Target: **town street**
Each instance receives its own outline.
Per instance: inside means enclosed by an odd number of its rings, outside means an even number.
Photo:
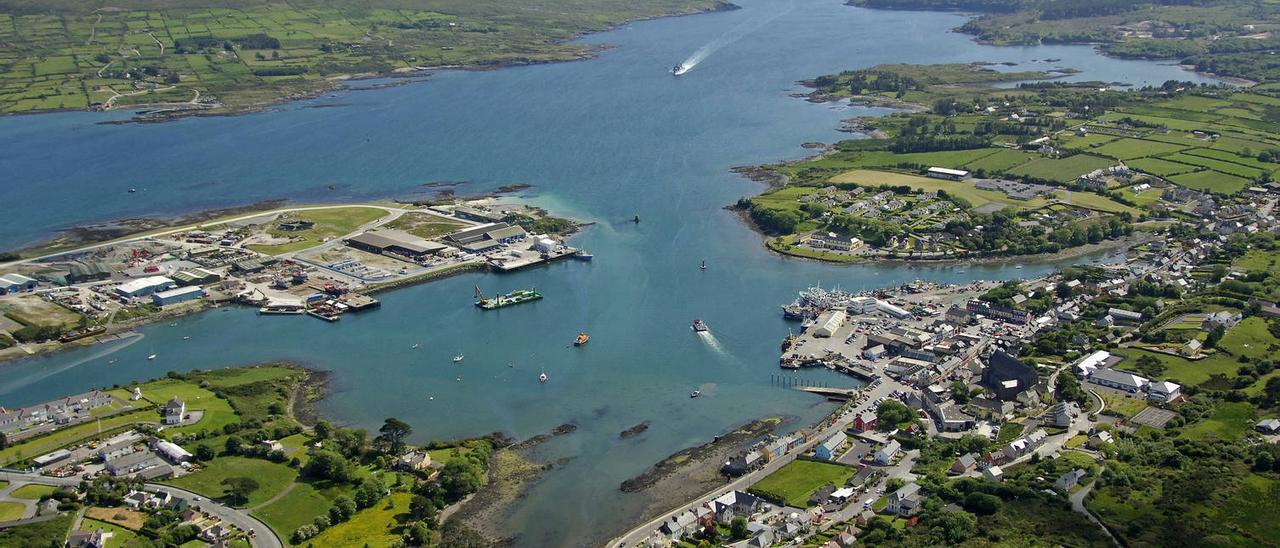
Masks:
[[[266,525],[246,512],[207,499],[195,493],[171,486],[149,483],[144,486],[146,491],[152,492],[163,490],[180,497],[187,499],[192,506],[246,532],[253,531],[256,535],[249,540],[254,548],[283,548],[283,543]],[[45,485],[75,487],[82,481],[78,477],[60,478],[35,475],[0,469],[0,479],[12,483],[31,483]]]

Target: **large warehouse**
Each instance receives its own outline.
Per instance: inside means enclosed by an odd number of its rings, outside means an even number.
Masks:
[[[522,240],[528,235],[522,227],[505,223],[495,223],[487,225],[483,225],[455,232],[448,235],[446,239],[455,245],[467,251],[475,253],[489,250],[503,244],[511,243]]]
[[[150,277],[140,278],[123,283],[115,289],[116,293],[124,297],[135,297],[148,295],[175,287],[176,283],[171,279],[163,276],[152,276]]]
[[[399,230],[373,230],[345,240],[347,245],[354,248],[374,253],[382,254],[387,253],[409,257],[415,259],[438,253],[449,247]]]

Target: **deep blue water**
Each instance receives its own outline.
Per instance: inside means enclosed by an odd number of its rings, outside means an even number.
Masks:
[[[1015,62],[1013,70],[1061,66],[1083,70],[1071,79],[1153,84],[1170,79],[1203,80],[1174,66],[1103,58],[1087,47],[992,48],[947,31],[963,21],[958,15],[859,10],[835,0],[798,0],[787,2],[744,1],[742,10],[633,24],[585,41],[617,45],[591,61],[477,72],[442,72],[421,83],[373,91],[348,91],[259,114],[148,125],[100,125],[123,114],[70,113],[0,119],[1,249],[31,243],[62,227],[129,216],[177,214],[277,197],[305,203],[419,195],[430,180],[470,181],[463,194],[514,182],[534,184],[532,199],[555,212],[598,222],[573,241],[597,254],[595,263],[567,262],[510,275],[475,274],[383,294],[383,309],[329,324],[306,318],[259,317],[247,309],[216,311],[141,330],[146,337],[130,345],[102,346],[20,361],[0,369],[0,404],[24,404],[99,385],[159,376],[165,372],[286,359],[333,371],[333,392],[321,409],[339,422],[374,428],[390,415],[412,423],[416,441],[505,431],[521,439],[573,420],[580,430],[548,444],[547,455],[573,459],[536,486],[508,521],[526,545],[573,545],[625,524],[638,510],[639,499],[617,492],[618,483],[672,452],[755,417],[778,413],[813,422],[830,408],[808,395],[771,386],[780,339],[788,332],[777,307],[805,285],[819,283],[861,289],[920,278],[949,281],[1036,275],[1050,268],[833,266],[776,257],[723,206],[761,188],[727,171],[733,166],[803,157],[802,141],[837,141],[839,119],[883,111],[815,105],[789,97],[802,78],[880,63]],[[491,292],[535,285],[547,299],[486,314],[469,305],[476,283]],[[674,79],[666,70],[708,42],[759,27],[715,52],[687,75]],[[716,336],[713,342],[695,336],[687,327],[692,318],[706,319]],[[630,441],[617,441],[618,431],[650,419],[650,431]],[[593,334],[585,349],[568,346],[580,328]],[[799,375],[812,381],[849,382],[813,371]],[[552,382],[540,386],[535,377],[544,368]],[[467,355],[463,366],[448,362],[459,351]],[[1030,61],[1060,57],[1053,66]],[[706,396],[690,400],[694,387]]]

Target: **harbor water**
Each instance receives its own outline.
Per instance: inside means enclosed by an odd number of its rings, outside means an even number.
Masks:
[[[779,342],[788,332],[778,306],[812,283],[858,290],[921,278],[945,282],[1035,276],[1052,266],[835,266],[774,256],[726,206],[763,188],[728,171],[734,166],[804,157],[800,143],[847,138],[836,130],[841,119],[885,110],[809,103],[788,95],[805,90],[796,80],[879,63],[1013,62],[1008,71],[1068,67],[1083,71],[1070,78],[1156,85],[1168,79],[1202,80],[1172,65],[1103,58],[1086,46],[990,48],[948,31],[964,21],[952,14],[868,11],[845,6],[840,0],[744,1],[741,10],[636,23],[583,40],[613,46],[594,60],[478,72],[440,72],[421,82],[379,90],[348,90],[250,115],[152,124],[103,125],[128,113],[71,113],[0,118],[1,249],[45,239],[59,228],[136,216],[173,215],[276,198],[306,203],[424,196],[436,181],[465,182],[455,191],[472,195],[510,182],[531,184],[526,198],[558,214],[596,222],[570,242],[596,254],[595,261],[564,261],[511,274],[472,274],[381,294],[382,308],[330,324],[303,317],[260,317],[249,309],[227,308],[140,329],[142,337],[0,365],[0,404],[11,406],[173,372],[286,359],[333,372],[331,391],[320,410],[336,422],[373,429],[392,415],[414,426],[413,442],[502,432],[523,439],[570,421],[580,428],[543,446],[546,458],[569,460],[538,483],[507,520],[522,546],[563,546],[595,542],[636,520],[641,498],[619,492],[619,483],[669,454],[754,418],[782,414],[806,425],[832,409],[818,397],[775,385]],[[535,286],[544,299],[488,312],[471,305],[475,284],[492,293]],[[738,32],[677,79],[669,68],[734,28]],[[826,372],[796,372],[802,380],[849,387],[853,381]],[[644,434],[621,442],[617,433],[647,419],[652,425]],[[583,348],[571,345],[580,329],[592,336]],[[708,334],[690,330],[694,318],[708,322]]]

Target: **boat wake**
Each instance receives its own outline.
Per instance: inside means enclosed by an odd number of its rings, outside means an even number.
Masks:
[[[145,335],[139,333],[132,335],[127,335],[118,344],[91,354],[83,358],[70,362],[59,367],[42,369],[31,375],[15,379],[13,383],[8,385],[8,389],[18,389],[26,387],[49,377],[87,363],[99,361],[108,356],[135,344],[143,339]]]
[[[709,347],[718,353],[727,355],[728,353],[723,347],[714,334],[709,331],[703,331],[699,332],[695,331],[695,334]]]
[[[672,69],[672,73],[677,76],[687,73],[715,52],[745,37],[781,16],[791,11],[794,7],[794,2],[790,2],[785,8],[778,12],[749,19],[730,29],[715,39],[695,51],[692,55]]]

